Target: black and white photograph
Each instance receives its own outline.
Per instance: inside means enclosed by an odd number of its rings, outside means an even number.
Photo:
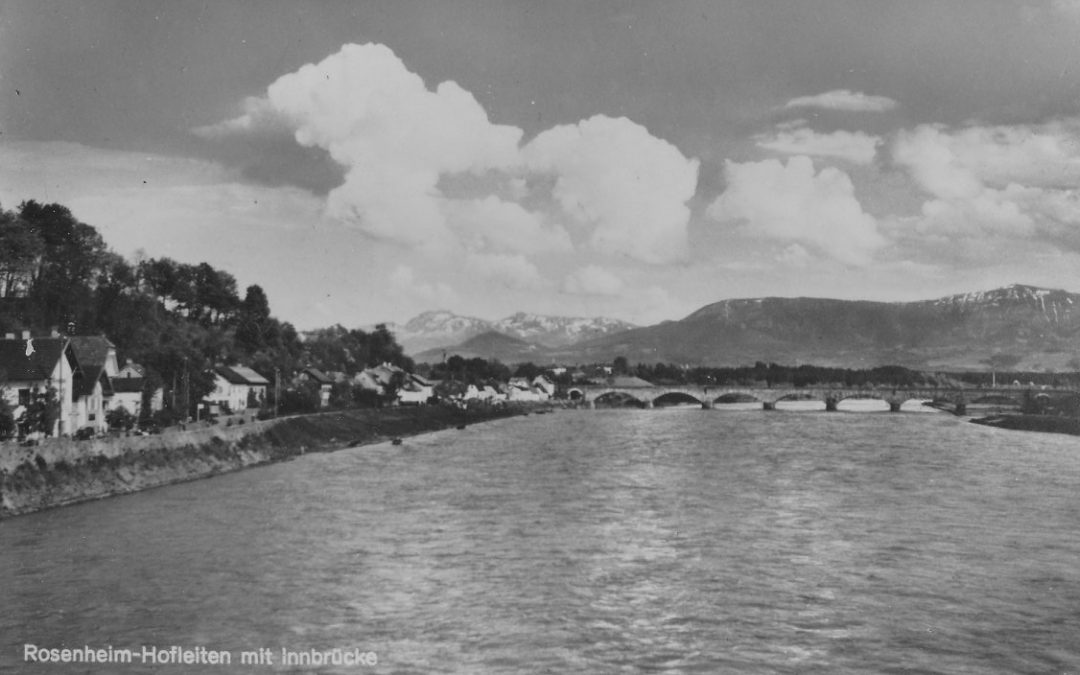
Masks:
[[[254,674],[1027,674],[1080,674],[1080,0],[0,0],[0,673],[37,675]]]

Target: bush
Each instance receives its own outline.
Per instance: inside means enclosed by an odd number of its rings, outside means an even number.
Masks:
[[[128,411],[125,407],[120,406],[106,412],[105,419],[110,429],[128,431],[134,426],[136,420],[133,414]]]
[[[17,429],[17,425],[13,415],[12,409],[0,391],[0,439],[7,439],[16,433]]]

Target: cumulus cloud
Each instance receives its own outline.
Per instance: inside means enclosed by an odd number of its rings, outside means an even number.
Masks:
[[[563,225],[572,225],[597,252],[653,263],[668,263],[687,255],[688,202],[696,190],[699,163],[633,121],[599,115],[575,124],[558,126],[543,132],[522,148],[522,129],[492,123],[473,95],[451,81],[430,88],[385,45],[345,45],[338,53],[283,76],[270,85],[265,96],[246,100],[242,115],[195,131],[207,138],[279,133],[288,128],[299,145],[323,150],[344,169],[343,181],[326,195],[326,214],[353,226],[373,238],[436,254],[450,250],[527,255],[574,250],[573,241]],[[510,270],[513,266],[487,260],[481,265]]]
[[[796,243],[788,246],[775,258],[780,262],[793,267],[804,267],[810,262],[812,258],[809,252],[802,246]]]
[[[596,265],[588,265],[573,272],[564,279],[563,286],[563,291],[570,294],[616,296],[622,292],[624,285],[620,278],[603,267]]]
[[[864,211],[855,196],[853,184],[847,174],[835,168],[825,168],[816,173],[811,158],[795,155],[785,164],[777,160],[742,163],[727,161],[725,167],[726,190],[709,206],[708,213],[721,222],[742,222],[751,234],[793,243],[810,245],[827,255],[846,264],[860,266],[868,264],[876,251],[887,243],[879,232],[876,220]]]
[[[317,64],[309,64],[272,82],[265,97],[247,101],[243,116],[199,130],[205,136],[251,132],[269,125],[288,124],[300,145],[325,149],[346,171],[344,183],[328,193],[327,212],[378,239],[413,245],[441,245],[449,238],[437,185],[441,175],[512,167],[518,163],[518,146],[522,132],[516,127],[492,124],[474,97],[453,82],[443,82],[432,90],[388,48],[380,44],[348,45]]]
[[[960,191],[970,193],[983,184],[1002,189],[1011,183],[1049,188],[1069,188],[1080,184],[1080,120],[1063,120],[1041,125],[987,126],[975,125],[956,130],[937,125],[922,125],[899,134],[893,148],[893,156],[897,163],[908,168],[922,187],[936,196],[947,197]]]
[[[249,97],[244,100],[242,107],[244,111],[241,115],[215,124],[198,127],[192,130],[196,135],[209,140],[218,140],[240,135],[273,135],[283,133],[294,133],[290,121],[265,98]]]
[[[1080,199],[1076,187],[1080,182],[1080,148],[1077,143],[1080,127],[1075,119],[1040,125],[990,126],[972,125],[958,130],[935,125],[924,125],[899,133],[892,149],[893,158],[931,198],[922,205],[922,218],[914,225],[919,232],[974,239],[984,236],[1023,238],[1034,237],[1076,250],[1080,243]]]
[[[666,263],[682,258],[687,254],[687,228],[690,212],[686,203],[696,190],[699,161],[685,157],[671,144],[650,134],[646,128],[625,118],[614,118],[598,115],[574,125],[561,125],[540,133],[522,150],[528,170],[555,175],[554,197],[565,210],[580,221],[593,227],[590,242],[597,250],[624,255],[648,263]]]
[[[538,268],[523,255],[519,254],[473,252],[468,254],[465,261],[465,271],[478,276],[482,279],[510,290],[538,290],[547,287],[548,283],[541,275]]]
[[[883,112],[893,109],[899,104],[889,97],[870,95],[845,89],[839,89],[811,96],[799,97],[790,100],[786,103],[785,108],[791,108],[812,107],[833,110],[857,112]]]
[[[568,233],[560,225],[546,225],[541,214],[527,210],[519,204],[502,200],[497,197],[490,195],[479,199],[447,201],[445,208],[452,228],[467,247],[474,250],[491,250],[523,253],[527,254],[545,252],[566,252],[574,249]]]
[[[789,126],[770,136],[760,136],[756,139],[758,147],[780,153],[839,159],[865,165],[873,162],[878,147],[882,142],[882,138],[859,131],[853,132],[838,130],[831,133],[820,133],[805,127],[793,128]]]
[[[450,286],[443,282],[427,283],[418,280],[412,267],[405,265],[397,265],[390,275],[389,279],[391,287],[395,291],[411,300],[416,300],[430,307],[453,307],[459,303],[459,296]]]

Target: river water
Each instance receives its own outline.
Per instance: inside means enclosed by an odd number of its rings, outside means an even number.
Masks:
[[[990,429],[944,414],[775,411],[615,410],[569,411],[504,420],[378,445],[301,457],[295,461],[0,522],[0,673],[258,672],[403,673],[1057,673],[1080,671],[1080,438]],[[24,662],[26,643],[40,647],[203,648],[231,653],[232,666]],[[378,664],[294,667],[281,664],[281,649],[373,651]],[[270,648],[269,665],[240,666],[240,651]]]

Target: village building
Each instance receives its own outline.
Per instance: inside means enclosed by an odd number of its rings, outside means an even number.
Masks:
[[[114,392],[111,381],[119,372],[115,345],[104,336],[73,336],[68,339],[79,368],[74,374],[74,404],[72,422],[72,431],[91,428],[95,434],[107,431],[108,425],[105,414],[110,407]]]
[[[435,394],[435,383],[419,375],[408,373],[405,382],[397,393],[399,403],[407,405],[419,405],[426,404]]]
[[[243,366],[218,366],[214,371],[214,390],[203,399],[204,403],[214,406],[226,407],[230,412],[240,412],[250,407],[256,407],[266,400],[267,389],[269,381],[250,368]]]
[[[0,343],[0,393],[11,407],[17,421],[25,416],[28,409],[37,398],[47,396],[49,391],[55,392],[56,400],[59,404],[59,414],[48,431],[51,436],[71,434],[76,428],[77,419],[74,414],[76,397],[74,377],[79,365],[68,339],[64,337],[52,337],[32,338],[29,333],[24,331],[19,339],[9,333]]]
[[[329,406],[330,398],[335,381],[333,377],[313,367],[304,367],[294,378],[297,383],[315,383],[319,388],[319,407],[324,408]]]
[[[405,371],[399,367],[388,363],[385,363],[378,366],[367,368],[357,373],[354,379],[354,384],[366,390],[372,391],[380,395],[384,395],[390,386],[395,374],[400,373],[405,374]]]
[[[124,366],[120,368],[118,374],[110,379],[113,391],[113,395],[110,405],[110,410],[122,407],[137,418],[142,415],[144,402],[144,392],[146,384],[145,368],[128,359]],[[157,387],[149,396],[149,412],[155,412],[163,409],[163,387]]]

